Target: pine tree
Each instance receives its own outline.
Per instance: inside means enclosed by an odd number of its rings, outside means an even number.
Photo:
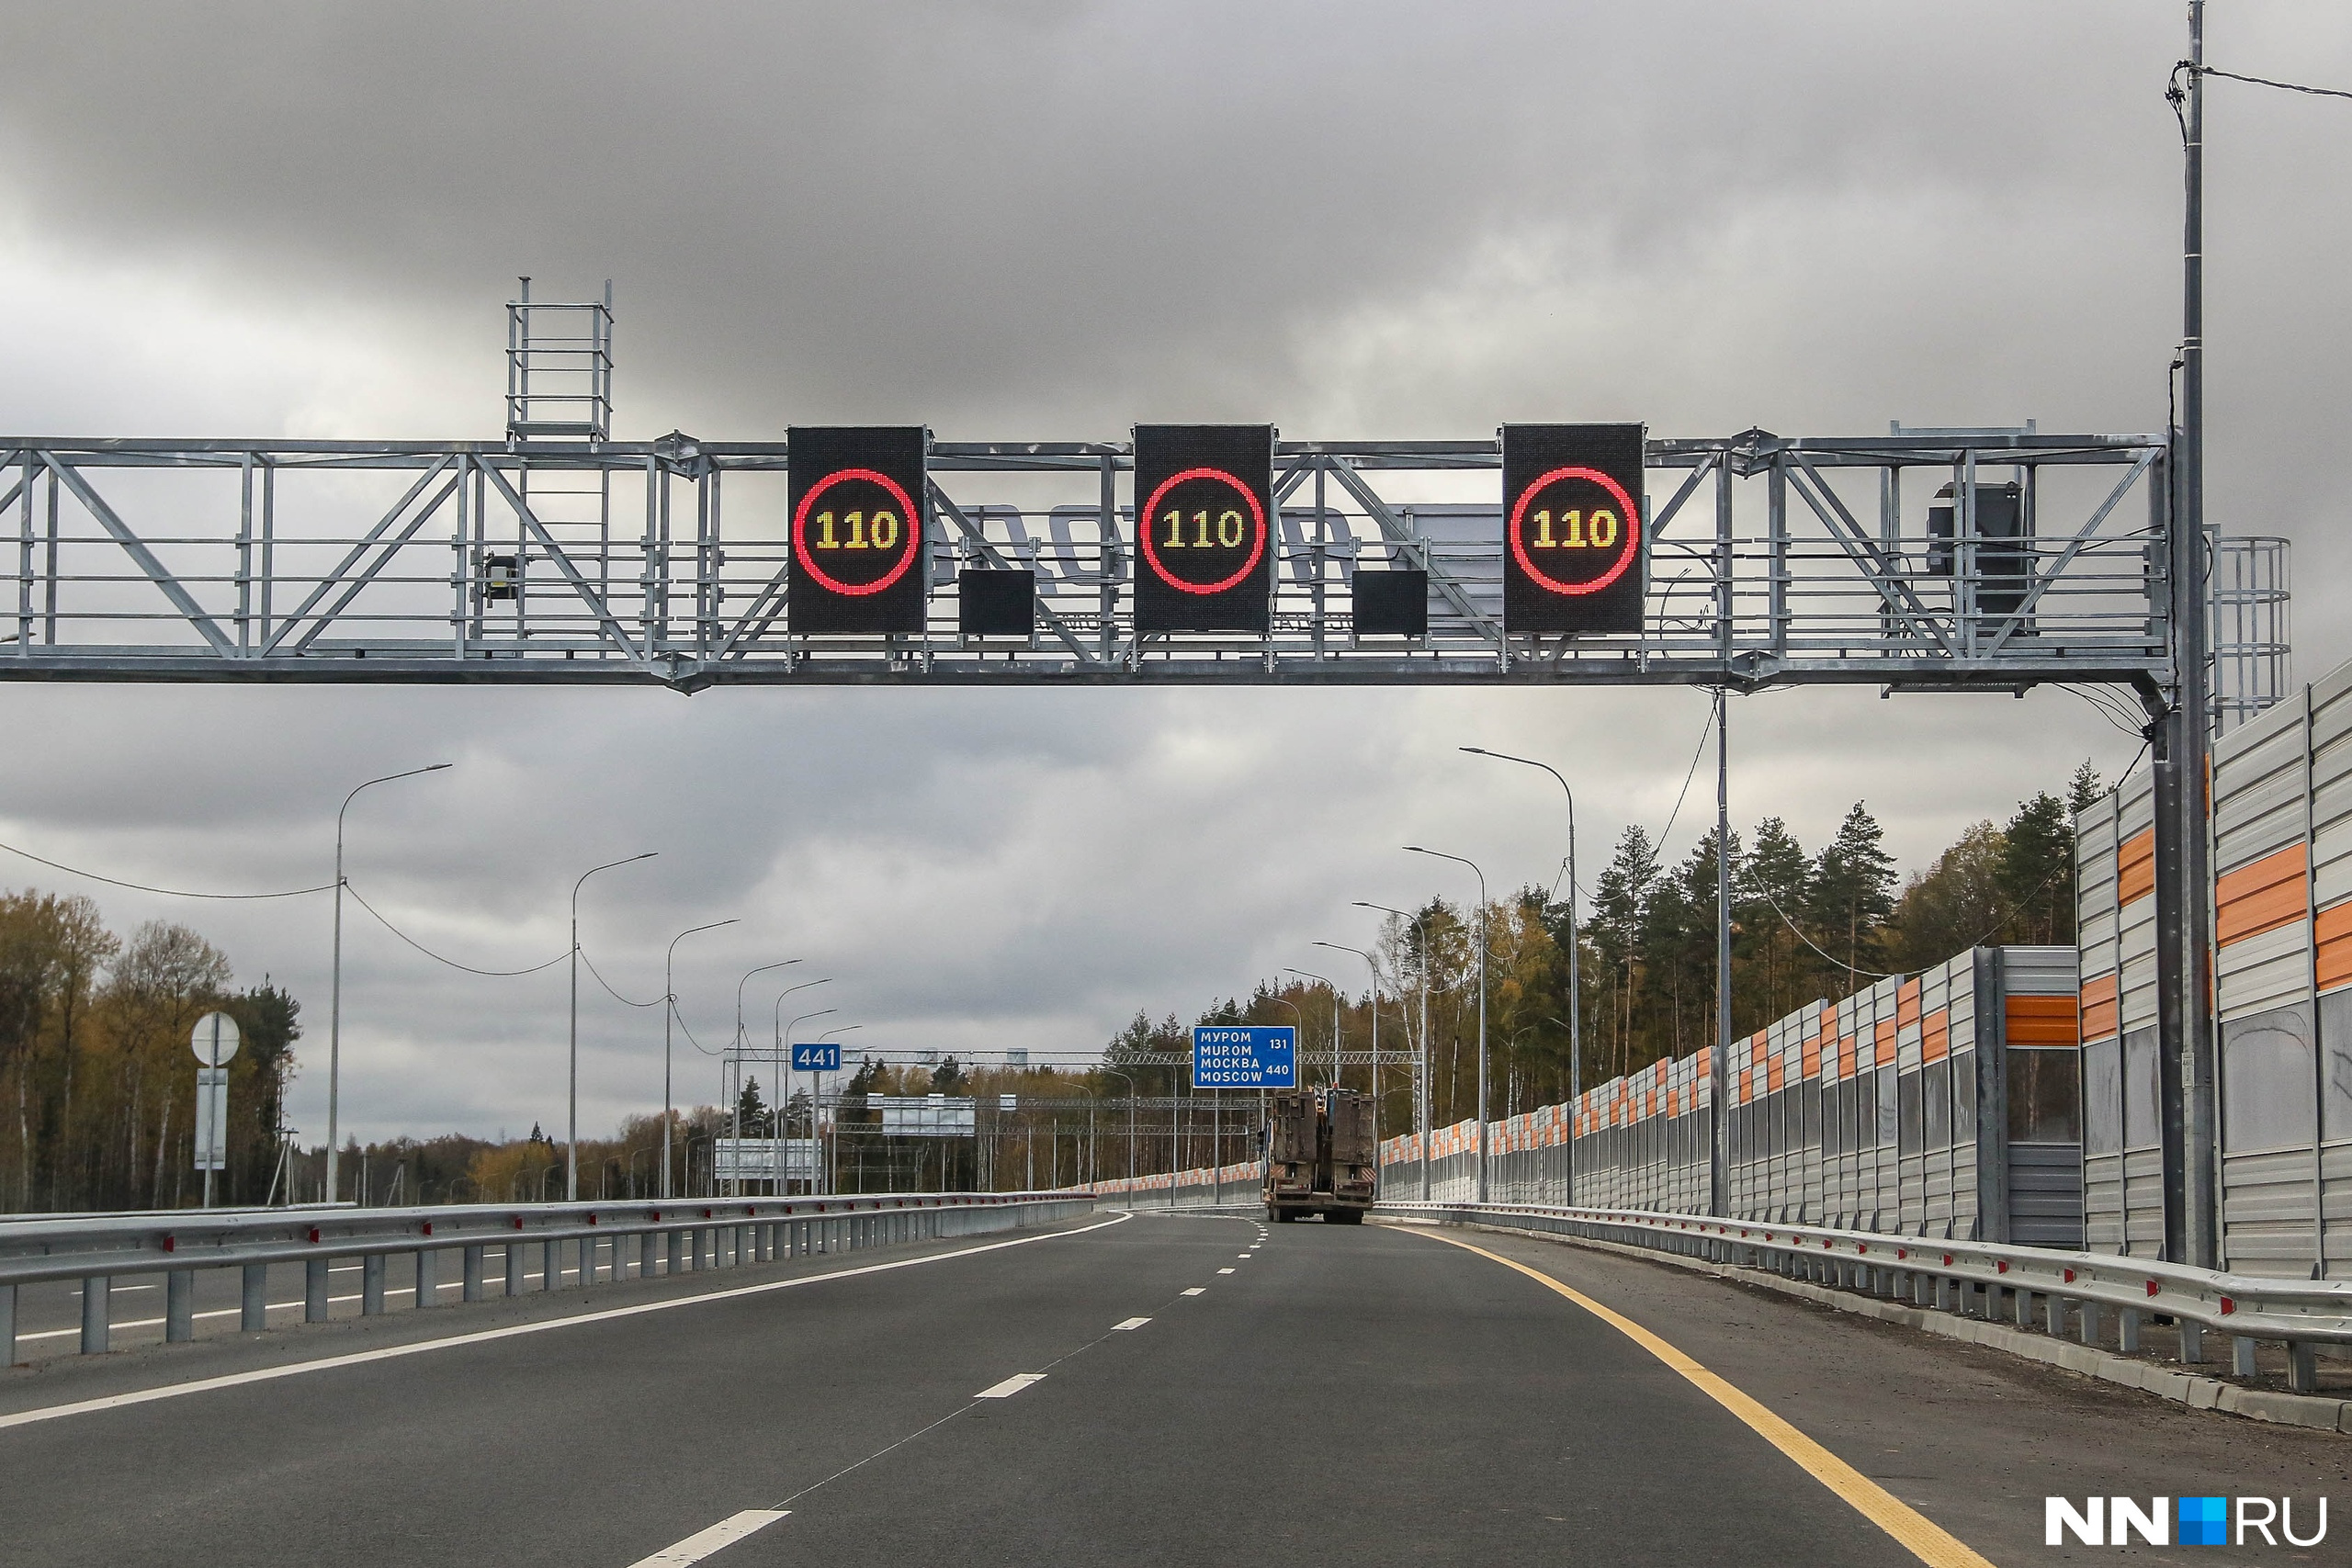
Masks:
[[[1769,1017],[1778,1018],[1807,998],[1799,981],[1814,965],[1805,961],[1809,953],[1794,928],[1807,914],[1815,865],[1780,817],[1772,817],[1758,824],[1752,851],[1737,865],[1736,914],[1747,940],[1740,944],[1750,969],[1742,985]]]
[[[2069,816],[2077,818],[2106,793],[2106,786],[2089,760],[2086,759],[2070,777],[2067,788],[2066,807]]]
[[[1996,885],[2007,911],[1998,940],[2031,944],[2063,944],[2074,941],[2075,839],[2066,805],[2045,791],[2022,803],[2005,829]]]
[[[1883,848],[1883,830],[1859,800],[1849,810],[1829,845],[1823,850],[1813,878],[1813,924],[1822,946],[1843,959],[1843,990],[1849,994],[1857,987],[1864,962],[1881,928],[1894,909],[1896,878],[1893,860]]]

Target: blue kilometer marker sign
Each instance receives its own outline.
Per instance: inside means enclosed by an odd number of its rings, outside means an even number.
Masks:
[[[1289,1089],[1296,1087],[1295,1030],[1294,1026],[1196,1026],[1193,1032],[1193,1086],[1197,1089]]]
[[[838,1043],[796,1043],[792,1048],[792,1067],[799,1071],[840,1071],[842,1064],[841,1048]]]

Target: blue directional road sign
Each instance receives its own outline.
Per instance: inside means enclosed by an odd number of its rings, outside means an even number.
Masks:
[[[1196,1026],[1193,1032],[1193,1082],[1194,1089],[1285,1089],[1297,1087],[1295,1026]]]
[[[840,1071],[842,1066],[842,1048],[839,1043],[797,1043],[792,1046],[792,1066],[796,1071]]]

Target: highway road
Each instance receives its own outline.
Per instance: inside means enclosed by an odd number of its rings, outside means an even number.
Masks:
[[[1048,1230],[904,1247],[48,1362],[0,1379],[0,1560],[47,1564],[1316,1564],[2041,1562],[2044,1495],[2343,1492],[2352,1440],[2220,1417],[1662,1264],[1515,1236],[1109,1213]],[[2136,1562],[2200,1561],[2198,1551],[2139,1548]]]

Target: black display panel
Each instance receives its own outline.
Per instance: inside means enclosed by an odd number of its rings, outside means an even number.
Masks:
[[[789,629],[796,635],[861,634],[920,634],[925,627],[925,577],[922,558],[925,535],[927,431],[921,427],[794,427],[787,433],[792,560],[787,587]]]
[[[1137,503],[1136,630],[1140,633],[1233,631],[1266,635],[1270,630],[1273,558],[1271,497],[1274,432],[1271,425],[1139,425],[1135,428],[1135,492]]]
[[[1360,636],[1385,635],[1419,637],[1427,636],[1429,574],[1424,570],[1397,569],[1374,571],[1359,570],[1352,578],[1354,631]]]
[[[1504,621],[1507,631],[1531,633],[1640,632],[1643,628],[1648,542],[1643,509],[1644,427],[1635,423],[1506,425],[1502,431],[1504,522]]]
[[[1035,579],[1027,570],[965,569],[958,571],[958,631],[962,636],[1031,637],[1035,631]]]

